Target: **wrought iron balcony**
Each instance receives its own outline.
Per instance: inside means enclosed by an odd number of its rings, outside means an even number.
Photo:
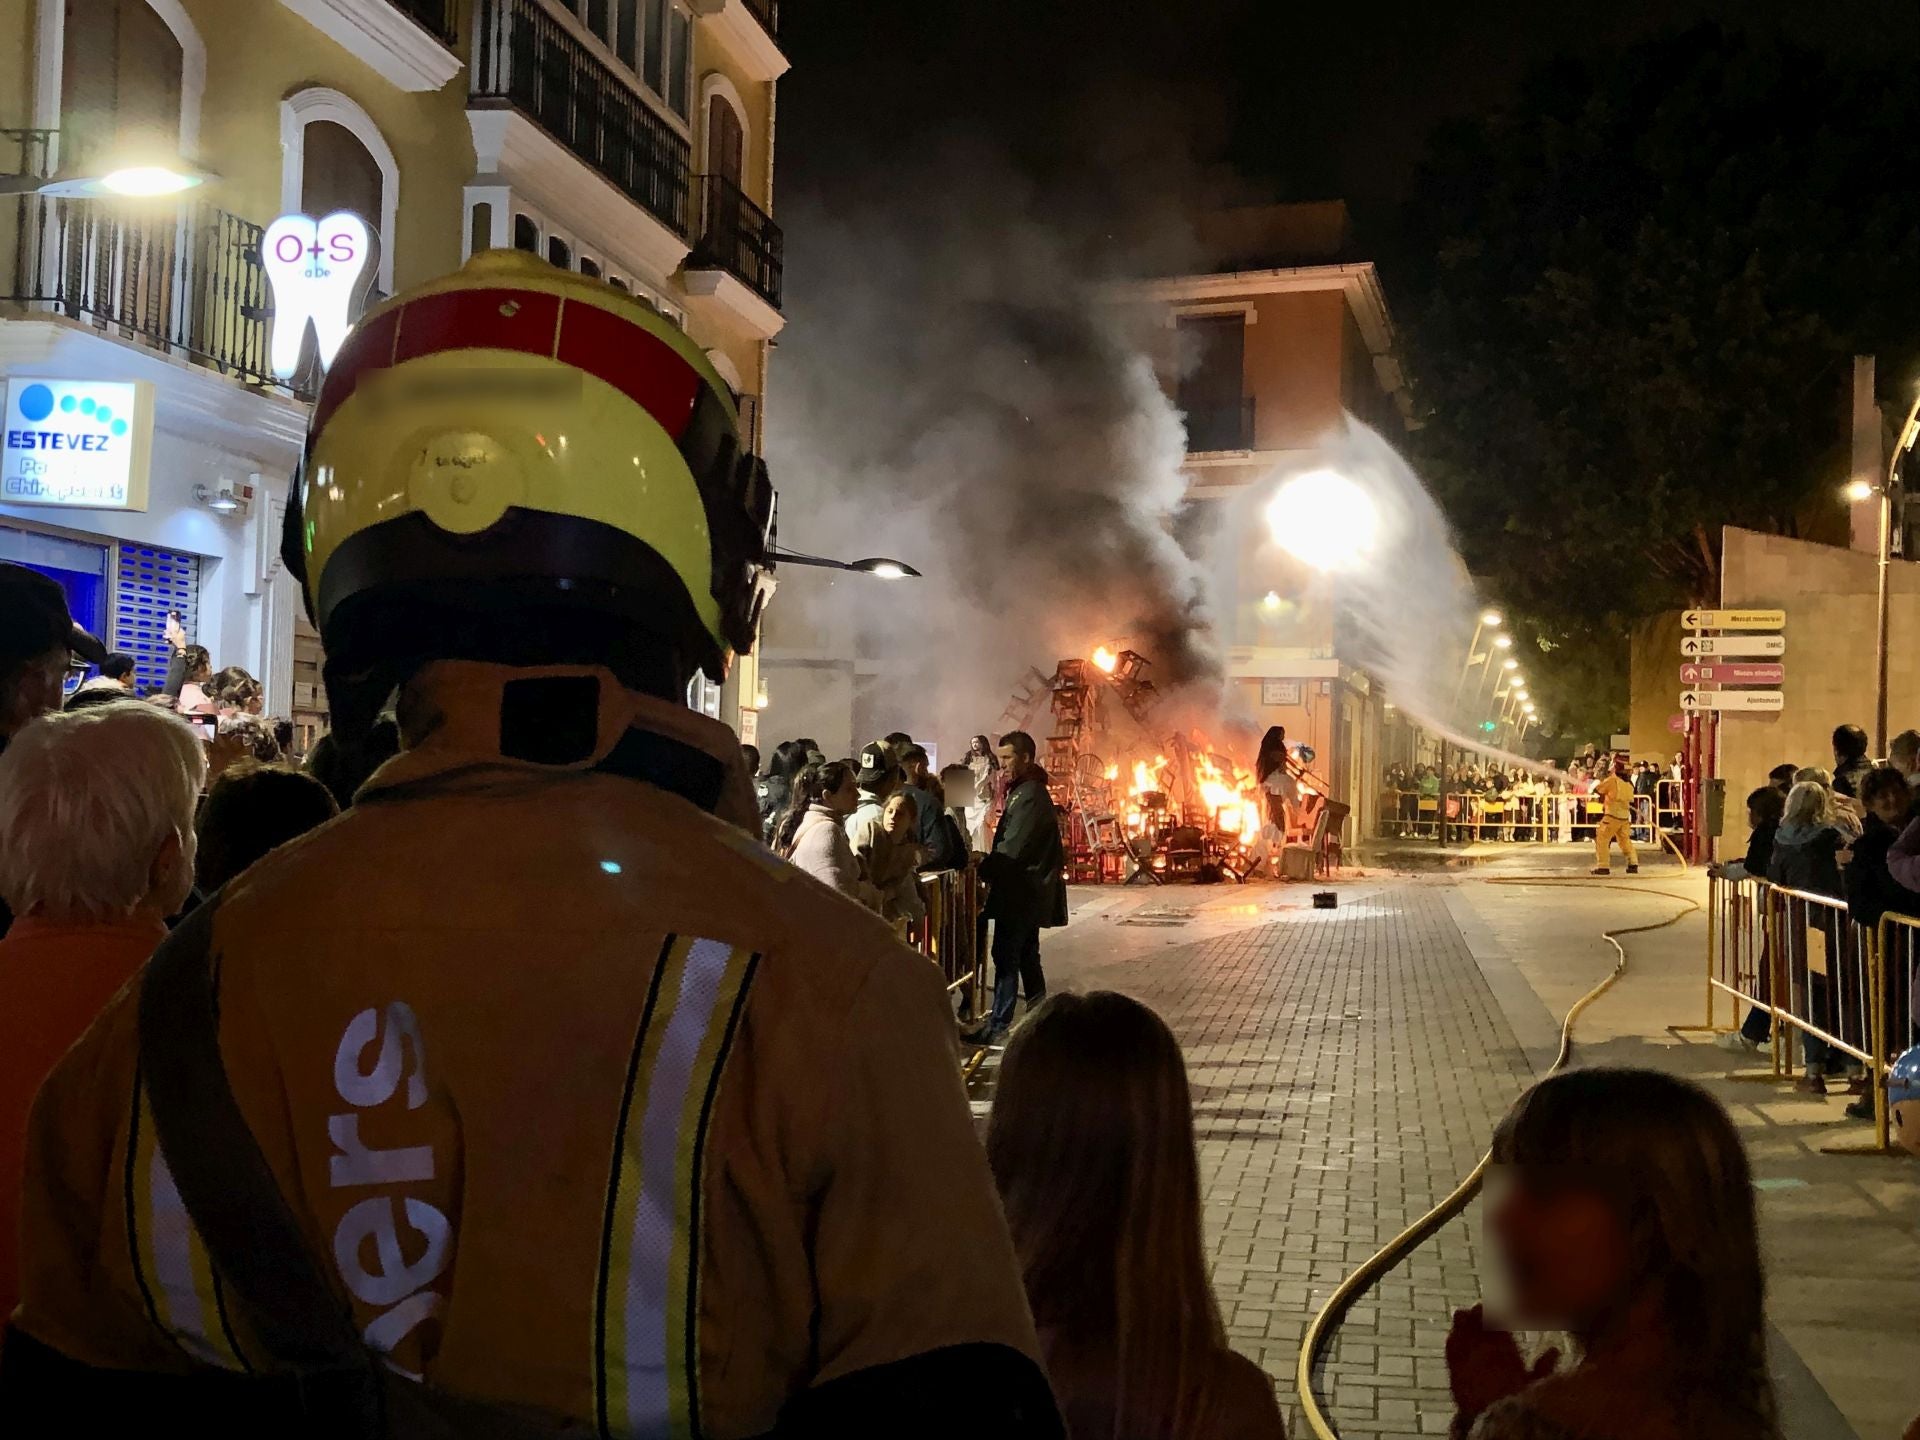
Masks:
[[[1251,450],[1255,442],[1255,400],[1249,396],[1236,403],[1221,405],[1193,405],[1184,407],[1187,438],[1187,454]]]
[[[689,235],[690,144],[649,108],[639,95],[557,18],[534,0],[479,0],[472,66],[472,95],[475,105],[507,105],[521,112],[626,195],[684,238]]]
[[[701,231],[693,253],[687,263],[690,268],[715,267],[731,273],[778,310],[782,302],[784,236],[779,226],[732,182],[720,174],[699,175]]]
[[[753,13],[771,38],[777,42],[780,37],[780,0],[744,0],[747,9]]]
[[[16,230],[15,268],[5,299],[30,310],[76,319],[106,334],[204,365],[249,385],[275,386],[268,365],[269,294],[261,256],[262,227],[203,203],[126,204],[97,200],[66,200],[24,194],[14,198]]]
[[[458,41],[458,0],[388,0],[394,7],[409,17],[436,39],[451,48],[456,46]]]

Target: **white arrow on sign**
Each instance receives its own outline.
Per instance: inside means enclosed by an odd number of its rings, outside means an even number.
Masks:
[[[1778,690],[1724,690],[1708,691],[1689,689],[1681,693],[1680,702],[1683,712],[1696,712],[1704,710],[1778,712],[1784,709],[1783,693]]]
[[[1712,629],[1717,630],[1771,631],[1785,629],[1786,613],[1783,609],[1759,610],[1727,610],[1691,610],[1683,612],[1682,619],[1683,628],[1690,630]]]
[[[1721,657],[1734,658],[1777,658],[1785,654],[1786,644],[1784,635],[1727,635],[1713,636],[1687,635],[1681,639],[1680,651],[1684,659]]]

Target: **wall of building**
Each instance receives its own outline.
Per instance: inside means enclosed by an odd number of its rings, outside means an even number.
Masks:
[[[1718,774],[1727,780],[1730,816],[1739,813],[1739,800],[1777,764],[1830,765],[1832,728],[1850,721],[1872,731],[1875,700],[1876,557],[1862,552],[1728,527],[1724,532],[1721,603],[1726,607],[1786,609],[1784,712],[1770,715],[1727,714],[1721,719]],[[1920,564],[1895,560],[1890,578],[1889,728],[1894,733],[1920,723]],[[1732,825],[1731,842],[1744,836],[1744,826]]]
[[[1339,417],[1342,405],[1342,328],[1346,315],[1346,301],[1340,290],[1263,295],[1256,298],[1256,322],[1246,329],[1245,392],[1255,398],[1255,448],[1262,450],[1296,449],[1314,444]]]
[[[396,220],[395,280],[399,290],[456,269],[461,253],[462,187],[474,169],[474,154],[464,115],[468,81],[465,69],[438,92],[425,94],[401,92],[290,9],[260,0],[185,0],[208,50],[208,74],[200,159],[220,177],[206,197],[223,208],[261,224],[282,213],[282,152],[279,127],[279,103],[296,91],[316,86],[338,90],[367,112],[394,153],[400,174],[400,202]]]
[[[1672,611],[1649,619],[1636,628],[1630,644],[1630,706],[1629,729],[1631,758],[1668,761],[1683,743],[1671,723],[1679,713],[1680,671],[1681,611]]]

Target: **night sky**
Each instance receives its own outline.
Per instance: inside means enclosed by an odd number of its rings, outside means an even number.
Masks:
[[[1910,0],[1665,0],[1661,3],[1554,4],[1533,0],[1451,3],[1415,0],[1298,4],[1277,0],[965,0],[788,0],[784,40],[795,66],[781,85],[778,186],[807,192],[928,135],[962,134],[1010,151],[1033,170],[1070,172],[1109,136],[1128,131],[1128,147],[1149,136],[1196,163],[1212,194],[1246,200],[1346,198],[1363,227],[1389,227],[1426,139],[1437,123],[1499,106],[1528,68],[1559,55],[1580,55],[1698,21],[1788,36],[1805,44],[1920,59],[1920,21]]]

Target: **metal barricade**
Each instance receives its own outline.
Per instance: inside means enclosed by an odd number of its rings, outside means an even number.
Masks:
[[[977,869],[971,866],[966,869],[923,873],[917,879],[927,916],[910,927],[909,940],[918,951],[940,968],[950,994],[962,994],[972,1015],[984,1014],[987,995],[987,968],[980,933],[981,885]]]
[[[1914,965],[1920,958],[1920,918],[1887,914],[1875,929],[1854,921],[1844,900],[1751,879],[1714,875],[1709,883],[1707,1021],[1705,1027],[1679,1026],[1675,1030],[1714,1029],[1715,993],[1726,993],[1735,1003],[1735,1026],[1756,1010],[1769,1017],[1771,1075],[1751,1078],[1786,1078],[1802,1062],[1814,1067],[1834,1052],[1856,1062],[1864,1072],[1875,1111],[1875,1153],[1887,1151],[1889,1138],[1886,1078],[1892,1062],[1914,1036],[1920,1020],[1914,1013]]]

